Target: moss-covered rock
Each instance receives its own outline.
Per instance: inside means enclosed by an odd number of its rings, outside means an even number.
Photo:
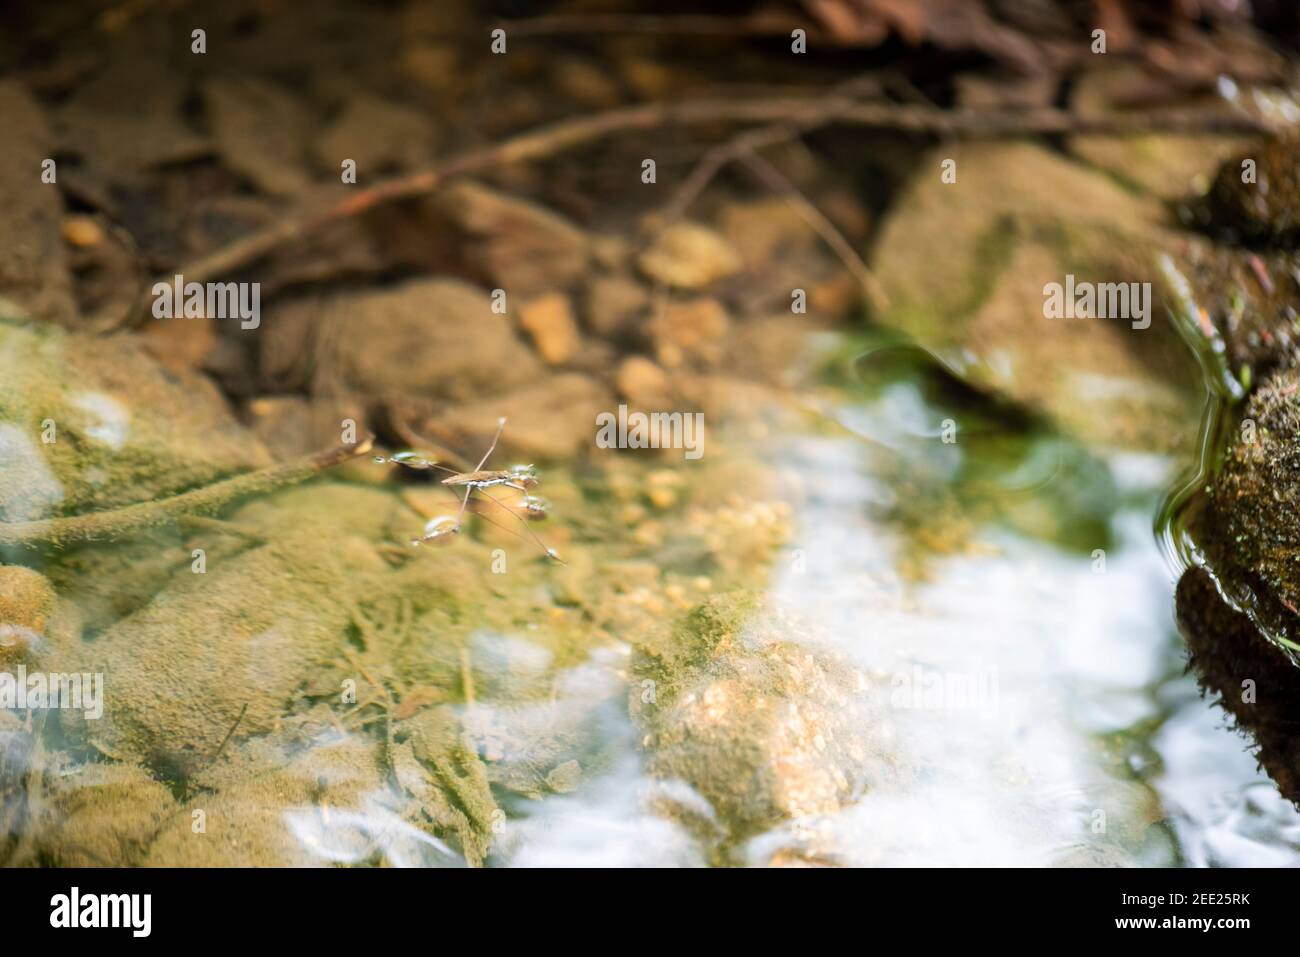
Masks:
[[[873,756],[866,677],[820,646],[794,622],[766,609],[754,594],[743,592],[716,595],[637,647],[631,668],[630,711],[643,732],[651,773],[666,781],[685,781],[706,803],[724,847],[776,824],[835,811],[857,797],[886,764]]]
[[[1294,247],[1300,238],[1300,133],[1267,140],[1243,151],[1220,168],[1207,198],[1206,211],[1210,226],[1216,232],[1233,240],[1277,246]]]
[[[128,336],[100,338],[64,332],[53,326],[32,326],[0,316],[0,521],[15,522],[94,511],[148,500],[189,489],[231,474],[269,464],[269,456],[257,441],[236,422],[213,383],[197,374],[181,377],[160,367]]]
[[[1295,730],[1300,721],[1300,669],[1280,657],[1278,647],[1265,638],[1249,615],[1224,599],[1213,576],[1206,569],[1193,567],[1183,574],[1177,589],[1177,610],[1179,627],[1189,646],[1190,663],[1203,690],[1217,695],[1220,706],[1234,718],[1238,727],[1254,737],[1256,757],[1286,798],[1300,805],[1300,739]]]
[[[48,621],[54,610],[56,597],[50,582],[38,572],[22,566],[0,566],[0,667],[22,660],[40,643]]]
[[[875,246],[872,264],[889,300],[880,319],[937,355],[975,386],[1008,397],[1049,418],[1075,436],[1100,444],[1171,451],[1191,448],[1202,393],[1194,361],[1159,302],[1157,254],[1168,240],[1166,211],[1158,201],[1128,192],[1106,176],[1028,142],[949,145],[931,152],[917,165],[920,170],[893,207]],[[1046,285],[1066,282],[1069,275],[1090,283],[1153,283],[1149,315],[1139,318],[1046,318]],[[943,161],[955,160],[956,182],[942,181]]]
[[[118,622],[81,648],[77,669],[105,673],[104,717],[83,723],[85,736],[106,754],[146,761],[165,775],[182,779],[213,754],[235,727],[239,738],[268,732],[287,714],[296,692],[319,684],[321,671],[342,652],[357,601],[367,593],[369,580],[386,567],[369,545],[367,533],[377,539],[397,501],[384,491],[327,484],[287,491],[249,514],[275,515],[265,521],[266,542],[202,567],[188,563],[174,573],[147,604]]]
[[[1251,394],[1206,497],[1191,520],[1191,533],[1227,593],[1241,606],[1253,610],[1258,623],[1275,638],[1300,649],[1300,369],[1292,368],[1269,377]]]
[[[298,747],[279,739],[255,740],[232,750],[229,761],[205,774],[203,791],[190,796],[159,830],[143,862],[146,866],[229,867],[275,866],[286,867],[326,866],[351,863],[408,862],[397,854],[435,843],[404,822],[394,808],[398,801],[386,782],[378,747],[366,738],[333,736]]]
[[[156,835],[177,812],[177,804],[169,790],[140,765],[93,763],[72,768],[56,779],[48,831],[41,842],[50,862],[56,866],[89,867],[140,865]]]

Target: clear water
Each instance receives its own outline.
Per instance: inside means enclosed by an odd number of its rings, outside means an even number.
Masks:
[[[1247,866],[1300,864],[1300,816],[1256,767],[1246,742],[1196,690],[1172,616],[1175,576],[1152,532],[1152,516],[1179,468],[1167,459],[1129,454],[1102,456],[1113,483],[1104,565],[1094,552],[1018,531],[999,520],[978,520],[960,550],[929,556],[922,581],[900,570],[908,532],[883,517],[913,490],[896,487],[900,457],[924,481],[952,483],[972,469],[960,457],[982,455],[981,442],[937,442],[947,410],[931,401],[924,383],[900,374],[863,388],[822,394],[820,407],[839,427],[816,427],[764,443],[788,484],[809,491],[793,503],[796,530],[769,586],[778,606],[814,622],[845,656],[892,689],[886,727],[877,729],[902,757],[908,771],[833,816],[803,821],[755,838],[742,850],[741,862],[766,863],[783,848],[813,844],[824,859],[849,865],[970,865]],[[501,845],[499,864],[691,865],[703,862],[687,833],[649,810],[659,785],[642,775],[626,725],[629,750],[617,769],[576,793],[527,805]],[[1033,498],[1052,498],[1053,484],[1073,481],[1041,451],[1056,439],[1039,435],[1011,461],[1000,461],[1002,486]],[[950,688],[927,699],[922,689]]]
[[[796,821],[751,838],[730,860],[755,865],[794,860],[856,865],[968,865],[1247,866],[1300,864],[1300,816],[1255,766],[1246,742],[1195,689],[1173,621],[1174,568],[1152,532],[1152,519],[1184,462],[1085,449],[963,391],[940,367],[904,350],[871,350],[843,363],[847,343],[837,338],[792,395],[791,407],[806,410],[775,433],[710,436],[710,455],[760,457],[786,494],[792,532],[768,572],[767,587],[777,607],[810,623],[889,700],[870,736],[899,770],[837,813]],[[498,793],[505,815],[494,824],[493,865],[700,866],[709,854],[686,829],[660,810],[668,803],[713,812],[686,784],[648,777],[627,710],[628,646],[603,643],[584,661],[554,673],[554,657],[535,625],[476,632],[466,653],[489,670],[495,661],[520,684],[544,677],[551,692],[543,698],[481,692],[458,706],[463,725],[476,740],[544,741],[556,728],[579,727],[584,754],[599,749],[609,760],[584,766],[576,787],[535,800]],[[305,806],[284,808],[276,837],[315,863],[453,866],[463,862],[454,849],[403,819],[382,786],[352,807]],[[330,754],[375,740],[342,728],[327,733],[300,766],[308,776],[344,773]],[[667,552],[686,531],[665,520]],[[541,587],[532,608],[549,608],[552,598]]]

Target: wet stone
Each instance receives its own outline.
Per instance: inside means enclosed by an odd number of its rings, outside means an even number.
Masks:
[[[659,634],[640,643],[634,654],[629,698],[631,714],[644,734],[642,743],[656,778],[683,780],[708,803],[734,841],[783,821],[830,813],[854,801],[881,770],[870,739],[872,722],[865,677],[798,632],[798,625],[763,609],[753,596],[735,592],[709,599]]]
[[[1029,143],[973,143],[941,148],[918,161],[918,173],[891,209],[876,242],[871,264],[889,302],[880,319],[935,354],[971,385],[1011,399],[1049,419],[1073,436],[1102,445],[1148,450],[1191,450],[1202,399],[1196,363],[1165,310],[1157,258],[1169,245],[1171,222],[1161,205],[1149,197],[1133,195],[1102,174]],[[1087,283],[1136,283],[1138,297],[1150,289],[1145,317],[1049,317],[1045,290],[1052,282],[1064,287],[1070,276]],[[956,161],[957,182],[944,184],[938,172],[948,157]],[[935,265],[933,250],[943,250],[942,266]]]
[[[179,375],[166,372],[129,337],[97,337],[65,333],[55,328],[0,321],[0,506],[0,521],[25,521],[61,514],[74,514],[163,497],[239,472],[270,464],[270,457],[257,441],[237,423],[214,384],[198,374]]]
[[[39,318],[68,324],[76,314],[66,251],[60,232],[63,204],[58,184],[41,182],[43,162],[54,155],[52,137],[39,108],[19,84],[8,82],[0,84],[0,115],[5,117],[5,147],[0,156],[0,201],[5,211],[0,227],[0,244],[7,252],[0,262],[0,299],[10,300],[10,309],[0,309],[0,313],[18,311]]]
[[[701,290],[738,272],[743,264],[740,255],[723,236],[705,226],[692,223],[678,223],[669,226],[656,235],[651,246],[642,253],[638,260],[639,267],[647,277],[677,288],[688,290]]]
[[[1234,431],[1203,508],[1193,517],[1191,531],[1225,590],[1245,607],[1253,608],[1263,628],[1290,641],[1300,643],[1300,572],[1294,557],[1300,550],[1300,485],[1295,479],[1293,463],[1300,452],[1300,369],[1293,368],[1268,377],[1254,391],[1243,410],[1239,427]]]
[[[1244,150],[1221,167],[1206,198],[1206,207],[1211,229],[1235,240],[1293,247],[1300,241],[1300,173],[1296,164],[1300,150],[1300,136],[1294,134],[1268,140],[1254,147]],[[1254,183],[1243,180],[1246,162],[1254,163]]]

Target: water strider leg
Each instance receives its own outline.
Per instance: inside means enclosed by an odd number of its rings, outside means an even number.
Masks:
[[[471,485],[466,488],[465,494],[461,502],[459,510],[456,517],[456,524],[458,528],[460,527],[468,504],[469,499],[475,488]]]
[[[498,429],[489,447],[476,467],[475,471],[479,471],[483,469],[484,465],[490,457],[495,449],[503,433],[507,420],[505,417],[500,417],[498,421]]]
[[[519,515],[503,502],[490,494],[485,490],[481,490],[484,496],[494,502],[497,506],[511,515],[519,522],[532,540],[542,550],[546,557],[551,558],[564,565],[555,551],[547,546],[532,529],[525,518]]]

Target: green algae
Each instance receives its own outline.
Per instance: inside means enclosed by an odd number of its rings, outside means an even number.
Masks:
[[[270,465],[269,455],[232,417],[215,386],[197,374],[182,378],[163,370],[128,337],[96,338],[7,320],[0,324],[0,430],[6,454],[0,458],[0,520],[11,523],[120,507],[181,492],[241,471]]]

